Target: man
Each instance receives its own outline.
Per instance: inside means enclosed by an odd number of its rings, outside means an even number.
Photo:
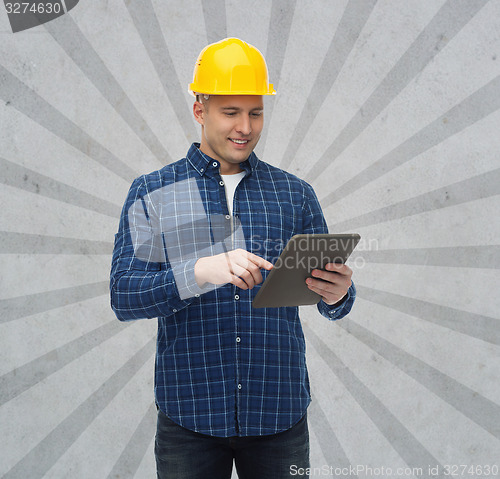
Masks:
[[[326,233],[327,228],[318,200],[311,186],[296,177],[258,159],[253,152],[263,128],[263,95],[276,94],[269,83],[265,60],[256,48],[233,37],[208,46],[200,53],[190,88],[196,97],[192,113],[201,127],[201,142],[190,147],[186,158],[135,180],[125,203],[115,244],[111,276],[111,302],[117,317],[122,321],[159,317],[155,377],[155,395],[158,411],[155,451],[158,478],[214,479],[231,477],[233,459],[240,478],[277,479],[290,476],[293,466],[306,468],[309,464],[309,445],[306,412],[310,397],[305,358],[305,343],[296,307],[254,309],[251,304],[260,285],[288,240],[297,233]],[[327,264],[326,271],[314,270],[305,283],[322,297],[317,306],[320,313],[332,321],[350,312],[356,291],[351,281],[352,272],[347,265]]]

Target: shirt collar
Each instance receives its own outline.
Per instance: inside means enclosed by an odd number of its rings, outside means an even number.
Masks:
[[[220,165],[219,161],[215,160],[204,153],[199,149],[200,143],[193,143],[190,147],[187,154],[187,159],[196,171],[202,176],[209,171],[218,170]],[[259,160],[253,151],[248,158],[248,159],[240,164],[242,168],[247,174],[247,176],[253,172],[257,167]]]

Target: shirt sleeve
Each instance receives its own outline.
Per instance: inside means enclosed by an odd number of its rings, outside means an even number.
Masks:
[[[308,184],[304,182],[303,226],[303,234],[323,234],[328,233],[328,228],[318,199],[312,187]],[[340,304],[328,305],[322,299],[317,305],[318,311],[322,315],[330,320],[337,320],[342,318],[350,312],[354,303],[356,296],[356,289],[354,283],[352,282],[343,300]]]
[[[346,295],[343,299],[342,303],[338,304],[330,305],[326,304],[322,299],[317,306],[320,313],[325,317],[331,320],[337,320],[342,318],[348,314],[351,310],[355,300],[356,294],[356,289],[354,283],[352,283]]]
[[[122,321],[171,315],[192,303],[192,298],[204,293],[205,289],[198,287],[193,270],[197,259],[191,259],[185,262],[178,262],[172,267],[164,253],[162,235],[155,232],[150,220],[152,214],[145,198],[147,197],[144,178],[140,177],[134,181],[130,189],[122,211],[118,232],[115,236],[110,278],[110,292],[111,306],[118,319]],[[129,214],[134,209],[144,208],[142,214]]]

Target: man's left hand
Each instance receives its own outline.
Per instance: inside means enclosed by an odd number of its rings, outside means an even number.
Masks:
[[[309,289],[321,295],[324,302],[330,305],[337,303],[346,295],[348,290],[352,283],[351,281],[352,271],[347,265],[336,263],[328,263],[325,267],[326,271],[317,269],[312,271],[312,278],[307,278],[306,283]]]

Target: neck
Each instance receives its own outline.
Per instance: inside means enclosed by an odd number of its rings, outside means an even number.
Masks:
[[[220,174],[223,175],[232,175],[240,173],[243,171],[238,164],[229,166],[223,167],[221,164],[220,170]]]

